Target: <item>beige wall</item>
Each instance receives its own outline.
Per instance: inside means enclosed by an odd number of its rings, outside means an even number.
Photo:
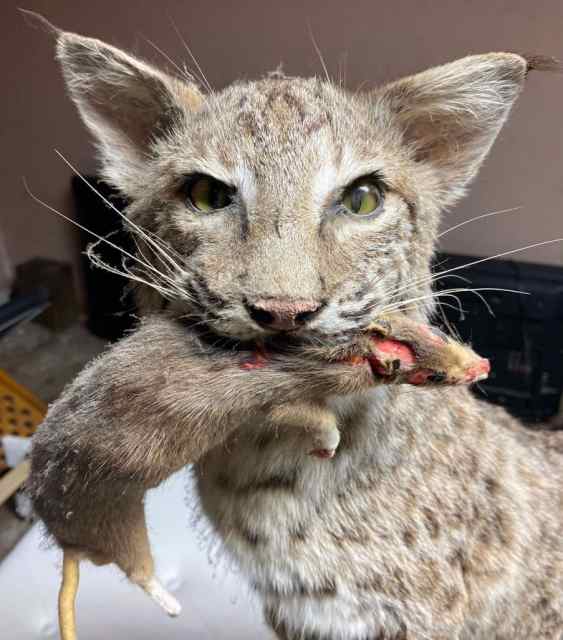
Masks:
[[[58,148],[86,173],[94,168],[90,145],[74,109],[64,95],[63,86],[52,57],[49,38],[27,25],[16,10],[17,5],[37,10],[61,27],[99,37],[162,63],[142,36],[152,39],[175,60],[187,59],[169,21],[168,13],[184,33],[211,82],[217,88],[238,77],[253,77],[277,66],[283,59],[287,73],[308,75],[320,73],[320,66],[308,35],[309,22],[332,74],[337,74],[339,61],[346,57],[346,80],[349,87],[380,82],[470,53],[504,49],[563,56],[563,2],[559,0],[433,0],[356,0],[293,2],[202,0],[65,0],[0,0],[0,61],[3,92],[0,104],[0,224],[7,237],[9,250],[16,263],[35,255],[62,257],[76,255],[72,227],[32,203],[21,185],[25,175],[35,193],[70,216],[69,172],[52,150]],[[485,254],[563,235],[563,215],[559,210],[563,192],[563,76],[537,74],[530,77],[526,90],[467,200],[444,218],[446,227],[483,212],[520,205],[523,211],[478,222],[448,236],[443,246],[451,251]],[[563,264],[563,244],[524,253],[520,258]]]

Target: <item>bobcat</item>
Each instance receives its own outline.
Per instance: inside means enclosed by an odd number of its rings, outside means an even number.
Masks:
[[[279,73],[204,94],[190,78],[173,77],[101,41],[57,31],[57,53],[70,94],[98,145],[104,177],[129,199],[128,220],[144,230],[153,251],[149,258],[164,275],[156,289],[141,285],[140,304],[145,314],[162,311],[182,318],[190,336],[203,333],[228,355],[240,344],[256,344],[288,335],[314,344],[360,332],[381,314],[399,310],[424,323],[435,308],[430,267],[441,213],[460,198],[486,156],[530,70],[554,68],[551,59],[502,52],[471,56],[362,93],[353,93],[322,79],[288,77]],[[199,460],[195,469],[202,508],[263,601],[266,620],[281,640],[529,640],[560,640],[563,636],[563,441],[557,433],[529,432],[503,411],[478,401],[465,388],[382,386],[347,394],[320,382],[317,388],[340,433],[341,441],[332,460],[305,456],[293,425],[273,425],[244,415],[245,395],[241,393],[238,422],[229,437]],[[295,393],[272,385],[270,396],[285,402],[315,383],[315,369],[304,378],[290,367],[285,375],[295,377]],[[216,394],[217,411],[234,399]],[[215,383],[220,390],[222,371],[218,366]]]

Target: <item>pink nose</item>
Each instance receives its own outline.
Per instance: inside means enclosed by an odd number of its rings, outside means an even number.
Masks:
[[[315,313],[321,307],[321,303],[311,300],[283,300],[275,299],[260,299],[252,303],[247,304],[248,311],[253,320],[262,327],[282,331],[287,331],[296,329],[306,323]]]

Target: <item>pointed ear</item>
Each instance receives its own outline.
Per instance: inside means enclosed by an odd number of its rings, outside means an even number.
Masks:
[[[82,119],[95,137],[101,152],[103,175],[126,195],[133,196],[138,188],[142,188],[143,178],[143,169],[154,150],[155,142],[178,126],[203,104],[203,96],[195,84],[168,75],[148,64],[102,41],[59,30],[49,24],[49,29],[56,39],[56,51],[70,95],[77,106]]]
[[[393,122],[399,125],[405,143],[409,146],[416,161],[430,164],[435,171],[441,203],[445,205],[451,204],[463,194],[465,186],[473,178],[492,145],[522,87],[528,71],[532,69],[556,70],[557,60],[539,57],[529,58],[510,53],[492,53],[467,57],[394,82],[376,91],[375,96],[379,106],[389,113]]]

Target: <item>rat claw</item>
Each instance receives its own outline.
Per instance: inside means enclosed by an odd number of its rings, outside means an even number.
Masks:
[[[374,321],[368,326],[367,331],[371,333],[378,333],[381,337],[385,337],[391,334],[392,330],[391,324],[388,320],[384,319],[379,319]]]
[[[153,577],[145,584],[141,586],[146,593],[150,596],[152,600],[162,608],[169,616],[174,617],[178,616],[181,612],[182,607],[173,595],[169,593],[159,581]]]

